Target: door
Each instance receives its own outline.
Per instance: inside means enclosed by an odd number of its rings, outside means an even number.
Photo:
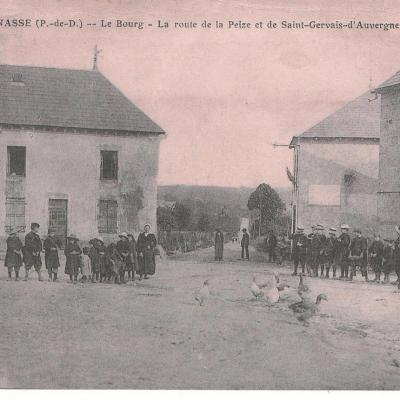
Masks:
[[[64,247],[66,239],[67,233],[67,200],[59,199],[49,199],[49,228],[55,229],[55,235],[61,242]]]

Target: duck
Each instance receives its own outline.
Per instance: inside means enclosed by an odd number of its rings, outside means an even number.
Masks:
[[[303,278],[303,274],[300,274],[299,277],[299,283],[297,292],[300,297],[302,300],[307,299],[309,299],[311,291],[310,287],[304,283]]]
[[[256,282],[256,277],[254,274],[253,279],[253,281],[251,285],[250,289],[253,295],[256,299],[259,299],[264,296],[264,292],[263,291],[260,287]]]
[[[195,293],[195,299],[199,304],[201,306],[204,304],[205,300],[209,298],[210,295],[209,284],[208,280],[205,280],[201,289],[200,289],[196,292]]]
[[[318,313],[319,311],[321,301],[323,300],[328,301],[326,294],[319,294],[316,298],[315,302],[305,299],[299,302],[291,304],[289,307],[297,315],[297,319],[305,324],[308,324],[308,320]]]

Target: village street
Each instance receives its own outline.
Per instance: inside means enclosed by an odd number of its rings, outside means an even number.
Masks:
[[[399,315],[400,295],[392,285],[365,284],[360,281],[353,283],[308,278],[307,282],[315,294],[326,293],[329,301],[323,303],[322,314],[307,327],[300,325],[287,305],[298,300],[296,290],[299,280],[290,276],[291,268],[274,266],[265,262],[265,256],[252,251],[252,262],[240,261],[240,247],[229,243],[225,250],[225,262],[213,262],[213,248],[158,261],[157,273],[151,280],[140,282],[137,286],[106,284],[69,284],[64,276],[62,282],[6,282],[6,268],[1,268],[0,292],[1,304],[0,333],[0,388],[10,388],[179,389],[400,389],[400,324]],[[292,286],[280,303],[271,307],[253,299],[249,289],[253,276],[269,275],[278,269],[282,280]],[[201,308],[193,298],[193,291],[200,287],[205,279],[209,279],[212,296]]]

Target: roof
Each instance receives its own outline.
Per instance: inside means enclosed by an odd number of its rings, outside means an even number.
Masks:
[[[84,129],[93,130],[122,131],[126,133],[150,133],[161,134],[165,132],[138,108],[98,71],[63,69],[26,66],[0,65],[0,124]]]
[[[359,138],[380,139],[380,97],[376,98],[376,100],[369,90],[354,100],[346,104],[341,108],[298,136],[292,139],[292,145],[296,138]]]
[[[400,84],[400,71],[399,71],[395,73],[395,74],[385,81],[374,90],[378,92],[379,92],[379,89],[383,89],[388,87],[393,86]]]

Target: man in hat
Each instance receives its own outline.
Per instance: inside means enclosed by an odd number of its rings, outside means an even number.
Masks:
[[[5,260],[4,265],[8,270],[8,280],[12,280],[12,271],[15,270],[15,280],[18,281],[19,279],[19,271],[22,264],[22,248],[23,246],[21,241],[17,234],[21,231],[18,229],[13,229],[10,233],[7,239],[7,247]]]
[[[311,259],[311,264],[312,272],[313,276],[318,277],[318,270],[320,263],[324,244],[324,240],[325,236],[320,232],[324,229],[322,225],[318,224],[315,228],[315,232],[312,234],[310,243]]]
[[[351,282],[356,274],[356,269],[357,265],[360,267],[362,274],[366,281],[368,281],[367,265],[367,240],[362,235],[361,230],[357,229],[354,231],[356,235],[351,241],[350,248],[350,255],[349,257],[351,262],[350,267],[350,275],[349,279]]]
[[[320,278],[324,278],[325,266],[328,262],[327,253],[326,251],[327,239],[324,232],[325,228],[322,224],[318,224],[316,228],[320,243],[320,248],[319,255],[318,259],[317,272],[316,276],[318,276],[318,267],[319,265],[321,271],[320,276]]]
[[[349,265],[349,250],[351,239],[349,233],[348,233],[350,228],[346,223],[341,226],[341,234],[337,240],[338,242],[338,261],[340,265],[341,273],[340,279],[348,279]]]
[[[307,236],[308,243],[307,244],[307,253],[306,264],[308,276],[312,277],[312,270],[311,270],[313,263],[313,257],[311,249],[311,243],[313,238],[316,233],[316,226],[314,225],[312,226],[311,227],[311,234],[310,232]]]
[[[373,270],[375,274],[375,278],[374,281],[376,282],[380,282],[380,278],[382,270],[382,266],[383,256],[384,245],[378,233],[375,233],[373,242],[372,242],[370,247],[369,248],[369,253],[370,263]]]
[[[58,249],[60,245],[55,235],[55,230],[52,228],[48,228],[48,235],[43,244],[45,255],[45,265],[48,272],[49,280],[56,282],[57,280],[58,269],[60,265],[58,253]]]
[[[65,274],[69,275],[70,281],[76,284],[79,271],[81,267],[81,257],[82,251],[78,243],[79,241],[76,235],[72,234],[67,236],[67,243],[64,250],[64,253],[66,257]]]
[[[223,260],[224,242],[224,236],[222,231],[218,228],[217,227],[214,238],[215,257],[215,261],[221,261]]]
[[[38,274],[38,280],[42,281],[41,273],[41,269],[42,263],[40,254],[43,250],[42,246],[42,242],[38,233],[40,226],[39,224],[35,222],[31,224],[31,230],[25,237],[25,245],[23,249],[24,262],[26,274],[25,275],[25,280],[28,280],[30,268],[31,269],[32,265]]]
[[[125,272],[128,268],[130,249],[129,241],[128,236],[126,232],[123,232],[119,234],[119,236],[120,240],[117,242],[116,246],[116,250],[118,253],[122,261],[120,270],[119,275],[119,282],[121,283],[125,283]]]
[[[300,263],[302,270],[303,275],[305,271],[307,253],[307,248],[308,240],[304,232],[304,228],[299,226],[297,229],[295,234],[291,237],[293,241],[292,249],[292,253],[294,265],[294,270],[292,275],[297,275],[298,266]]]
[[[243,234],[241,242],[241,249],[242,247],[241,255],[241,259],[245,259],[244,258],[246,254],[246,259],[249,260],[249,249],[250,237],[248,233],[246,228],[243,228],[242,230]]]
[[[327,260],[326,273],[326,278],[329,279],[330,275],[329,277],[330,270],[332,267],[333,277],[334,278],[336,278],[336,274],[338,250],[338,243],[336,235],[337,230],[335,229],[337,228],[330,228],[329,231],[329,236],[326,242],[326,246],[325,248]]]

